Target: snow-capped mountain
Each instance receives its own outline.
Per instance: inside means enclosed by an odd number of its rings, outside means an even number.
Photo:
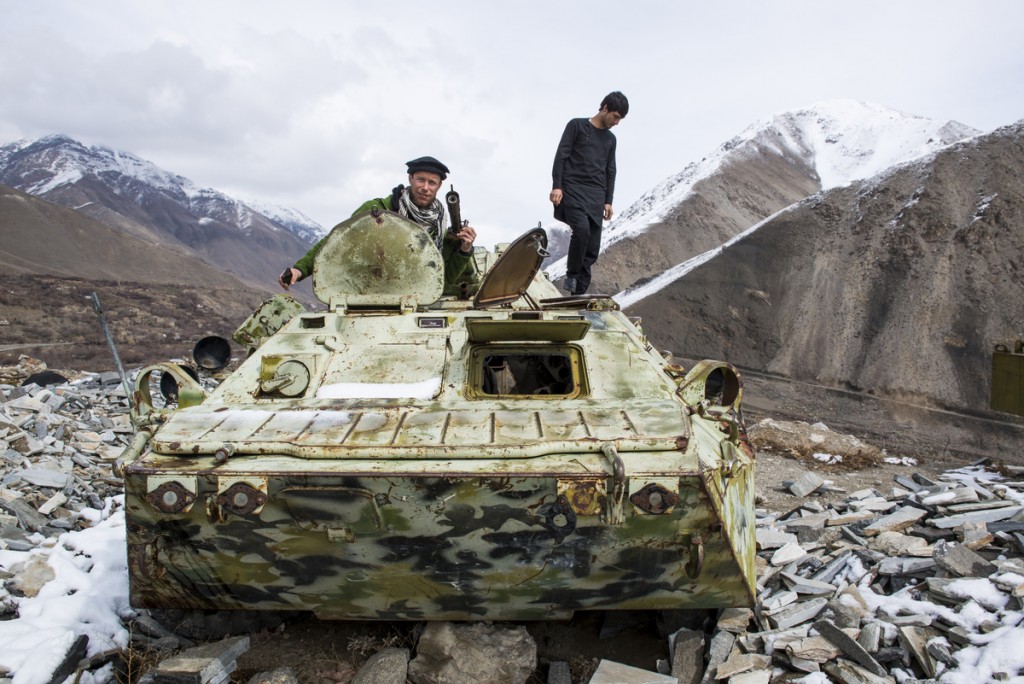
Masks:
[[[872,104],[838,99],[778,115],[756,123],[703,158],[656,186],[623,212],[605,229],[602,255],[595,269],[592,291],[618,292],[720,245],[779,210],[817,192],[864,179],[978,133],[973,129],[955,122],[939,122]],[[552,275],[564,274],[564,260],[551,266]]]
[[[1024,321],[1024,269],[1020,268],[1024,246],[1024,120],[989,133],[974,135],[862,179],[840,184],[785,207],[725,243],[688,260],[615,297],[618,304],[642,319],[646,335],[661,348],[673,349],[689,359],[720,358],[747,369],[789,379],[916,404],[979,413],[988,409],[993,345],[1020,338]]]
[[[99,146],[87,146],[64,135],[52,135],[33,141],[21,141],[0,147],[0,182],[51,202],[74,209],[132,235],[154,242],[176,244],[194,252],[200,259],[250,282],[270,283],[283,266],[306,251],[309,245],[325,233],[322,227],[295,210],[240,201],[214,189],[201,187],[184,177],[165,170],[130,153]]]

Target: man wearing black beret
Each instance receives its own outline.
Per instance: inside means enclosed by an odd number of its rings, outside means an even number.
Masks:
[[[388,196],[366,201],[353,212],[352,216],[376,208],[395,212],[422,226],[428,233],[441,253],[444,263],[446,293],[455,290],[462,283],[476,284],[478,277],[472,255],[476,232],[470,225],[463,226],[457,234],[451,235],[446,230],[446,218],[444,205],[436,196],[449,172],[449,168],[434,157],[425,156],[406,162],[409,186],[397,185]],[[279,285],[286,291],[290,285],[311,275],[314,260],[322,245],[322,239],[290,268],[285,270],[278,278]]]

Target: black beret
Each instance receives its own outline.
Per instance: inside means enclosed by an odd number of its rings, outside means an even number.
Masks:
[[[449,169],[442,163],[433,157],[425,156],[407,162],[408,172],[410,175],[418,171],[426,171],[440,175],[442,181],[446,179]]]

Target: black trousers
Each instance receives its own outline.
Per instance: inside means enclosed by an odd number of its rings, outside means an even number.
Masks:
[[[600,222],[596,222],[583,211],[578,209],[565,207],[565,219],[571,229],[571,236],[568,251],[566,277],[575,279],[576,285],[572,294],[583,294],[587,292],[591,281],[591,268],[598,258],[600,249],[602,226]]]

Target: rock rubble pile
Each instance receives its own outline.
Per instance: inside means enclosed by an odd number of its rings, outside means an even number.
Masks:
[[[3,384],[0,408],[0,449],[3,471],[0,481],[0,545],[8,550],[27,551],[39,545],[42,537],[54,538],[67,531],[87,527],[90,521],[76,514],[86,508],[103,509],[105,498],[121,493],[122,481],[112,475],[111,466],[130,440],[133,432],[129,416],[129,404],[117,373],[80,374],[73,380],[48,386]],[[0,378],[39,370],[39,362],[24,357],[18,366],[0,369]],[[64,380],[63,376],[51,373],[49,377]]]
[[[933,480],[909,470],[886,490],[869,489],[847,492],[841,502],[825,505],[814,495],[830,485],[811,469],[788,484],[795,504],[790,511],[757,511],[757,606],[723,610],[701,626],[680,628],[669,637],[664,658],[646,670],[605,659],[577,682],[647,682],[769,684],[776,682],[840,682],[844,684],[1011,681],[1024,675],[1024,469],[978,462]],[[128,402],[117,374],[77,374],[69,380],[46,386],[11,382],[39,369],[27,360],[17,368],[0,369],[0,476],[0,553],[52,545],[64,533],[89,528],[97,518],[84,512],[103,509],[122,489],[110,468],[132,436]],[[451,668],[468,651],[481,660],[462,667],[474,673],[474,684],[491,681],[487,663],[494,664],[494,681],[573,683],[568,662],[554,662],[538,667],[536,647],[525,630],[504,625],[450,625],[429,623],[413,649],[387,649],[372,657],[347,681],[427,684],[454,680]],[[224,642],[212,650],[167,630],[149,615],[127,613],[124,624],[131,622],[129,649],[161,653],[142,681],[207,681],[229,681],[237,657],[250,647],[247,637]],[[37,595],[55,575],[45,558],[30,555],[31,561],[0,565],[0,621],[17,619],[20,599]],[[68,645],[51,681],[89,671],[111,673],[110,662],[126,658],[116,648],[88,657],[81,638]],[[286,670],[252,676],[252,682],[297,681]],[[0,669],[0,684],[15,676]],[[510,667],[510,653],[517,653],[515,668]]]
[[[999,474],[979,464],[946,473],[938,482],[917,474],[897,477],[889,492],[866,489],[848,493],[844,502],[826,507],[807,497],[828,483],[811,471],[789,485],[801,503],[786,514],[759,510],[756,534],[758,550],[758,599],[755,608],[723,610],[708,645],[708,661],[671,674],[683,682],[722,680],[737,684],[802,681],[856,684],[1005,681],[1019,676],[1024,668],[1024,629],[1024,484],[1022,468],[1003,466]]]

